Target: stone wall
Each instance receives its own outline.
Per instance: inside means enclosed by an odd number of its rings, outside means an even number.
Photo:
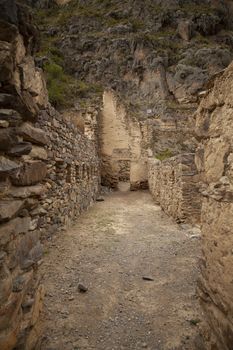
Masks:
[[[202,101],[196,115],[196,134],[200,143],[196,153],[196,162],[201,181],[201,190],[203,197],[202,216],[202,237],[203,257],[201,267],[201,277],[199,283],[199,292],[203,306],[212,336],[209,345],[207,349],[231,350],[233,345],[233,249],[233,137],[233,63],[216,80],[212,89]]]
[[[47,235],[56,230],[61,225],[68,225],[73,222],[75,218],[95,200],[99,191],[100,180],[99,161],[95,144],[80,133],[73,123],[65,122],[62,116],[54,109],[50,107],[46,110],[40,112],[36,125],[40,127],[48,135],[49,141],[46,147],[47,155],[45,158],[43,150],[36,149],[37,157],[42,158],[47,164],[48,174],[45,180],[47,192],[45,197],[41,202],[40,209],[42,216],[40,219],[40,226]]]
[[[105,91],[103,98],[103,110],[99,118],[100,149],[102,162],[101,170],[102,176],[102,180],[104,184],[115,188],[119,182],[130,182],[132,189],[142,188],[147,186],[147,154],[143,144],[142,126],[138,121],[128,117],[124,107],[117,99],[113,92],[109,91]]]
[[[150,190],[157,203],[161,206],[164,211],[175,219],[179,223],[183,222],[198,223],[200,220],[200,212],[201,202],[199,193],[197,172],[194,160],[194,154],[184,154],[170,158],[162,162],[156,159],[149,159],[149,173],[148,178]]]
[[[0,125],[0,346],[1,350],[21,349],[28,350],[37,348],[40,333],[39,318],[43,303],[44,288],[40,281],[40,276],[37,271],[42,259],[43,250],[41,242],[41,237],[46,237],[59,228],[68,224],[95,199],[99,186],[99,164],[95,144],[78,131],[74,124],[67,122],[49,105],[43,72],[35,66],[32,56],[33,52],[37,46],[36,32],[29,19],[26,8],[16,4],[13,0],[0,0]]]

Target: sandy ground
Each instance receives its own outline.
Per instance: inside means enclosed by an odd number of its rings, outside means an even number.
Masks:
[[[135,350],[139,349],[162,350],[183,350],[202,349],[198,330],[201,324],[201,314],[195,289],[198,270],[199,244],[198,231],[186,225],[179,226],[166,216],[154,202],[147,191],[139,192],[116,192],[105,197],[105,201],[98,202],[79,218],[78,222],[68,231],[57,234],[47,246],[44,261],[41,267],[45,287],[47,291],[43,318],[44,334],[41,350],[81,350],[85,349],[106,350]],[[79,282],[88,287],[87,293],[80,293],[78,286]],[[150,277],[153,281],[146,281],[142,277]]]

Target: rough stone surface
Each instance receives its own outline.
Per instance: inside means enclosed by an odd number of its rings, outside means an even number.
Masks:
[[[21,166],[20,164],[13,161],[3,156],[0,156],[0,179],[4,179],[8,176],[14,174],[15,176],[19,170]]]
[[[23,89],[27,90],[28,91],[34,96],[35,100],[40,107],[45,107],[48,103],[48,94],[47,92],[45,80],[43,75],[43,71],[40,69],[35,67],[35,65],[34,60],[32,56],[27,56],[24,60],[20,65],[19,67],[21,72]]]
[[[31,143],[27,142],[20,142],[16,144],[16,145],[9,149],[10,150],[6,153],[10,156],[15,157],[19,157],[23,155],[29,154],[31,152],[32,148],[32,147]]]
[[[12,146],[15,146],[18,142],[16,135],[13,129],[9,128],[3,128],[5,129],[0,129],[0,151],[5,151],[9,150]]]
[[[203,259],[201,265],[201,270],[202,274],[199,283],[199,291],[212,337],[209,345],[206,349],[215,349],[228,350],[232,349],[233,339],[233,272],[232,268],[233,260],[232,248],[233,244],[233,237],[232,233],[233,225],[233,158],[232,154],[233,140],[232,126],[233,120],[232,108],[233,66],[232,63],[221,76],[216,78],[213,88],[202,101],[196,115],[196,133],[200,142],[196,154],[196,162],[201,178],[201,191],[203,196],[202,215],[202,235]]]
[[[105,91],[103,99],[103,110],[99,122],[100,147],[102,162],[101,172],[103,184],[116,188],[120,182],[129,182],[132,189],[147,188],[147,151],[146,146],[149,142],[149,138],[147,136],[147,125],[143,126],[136,120],[130,120],[122,104],[121,105],[112,91]]]
[[[0,109],[0,120],[5,121],[9,123],[9,126],[16,126],[22,123],[22,118],[18,112],[14,110],[8,109]]]
[[[39,117],[37,125],[49,135],[49,142],[47,148],[48,157],[47,162],[49,165],[46,185],[48,189],[47,198],[42,202],[42,206],[47,212],[42,224],[43,230],[47,233],[46,227],[56,227],[60,225],[67,225],[94,201],[98,195],[100,180],[99,161],[94,141],[89,140],[71,123],[65,123],[63,117],[52,108],[49,110],[43,111]],[[53,117],[49,117],[52,113]]]
[[[199,180],[196,167],[194,161],[194,154],[183,154],[179,156],[173,157],[163,161],[151,159],[149,161],[149,187],[151,192],[157,203],[159,203],[165,212],[174,218],[178,223],[185,222],[189,222],[195,224],[200,222],[201,204],[201,197],[199,193]]]
[[[15,216],[23,206],[24,202],[20,200],[16,200],[14,201],[0,201],[0,222],[3,221],[8,220]]]
[[[29,163],[25,163],[20,169],[16,175],[11,176],[12,183],[15,185],[20,186],[29,186],[37,183],[42,181],[46,176],[47,172],[47,169],[46,164],[40,161],[34,161]]]
[[[41,130],[41,129],[33,127],[33,126],[27,123],[24,123],[19,129],[19,135],[21,135],[22,136],[24,140],[29,141],[36,144],[42,145],[46,145],[48,142],[48,138],[46,135],[46,133]]]
[[[0,26],[0,111],[0,296],[0,350],[7,350],[18,349],[31,350],[38,349],[41,330],[39,320],[42,309],[45,290],[40,283],[40,277],[38,273],[38,267],[43,256],[43,248],[41,240],[49,237],[67,224],[71,224],[77,215],[94,201],[98,194],[99,188],[99,161],[96,148],[96,141],[92,141],[80,133],[74,125],[68,122],[48,104],[48,96],[42,71],[35,66],[32,54],[36,44],[35,29],[32,25],[26,8],[13,0],[9,1],[0,0],[0,11],[1,15]],[[38,120],[38,111],[41,115]]]

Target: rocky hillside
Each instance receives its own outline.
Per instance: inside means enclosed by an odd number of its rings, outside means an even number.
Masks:
[[[186,150],[192,150],[194,146],[189,131],[189,117],[193,112],[209,78],[226,67],[233,59],[233,36],[231,19],[232,1],[198,1],[174,1],[128,0],[123,2],[116,0],[103,1],[97,0],[73,0],[62,6],[56,5],[54,1],[33,0],[29,1],[36,9],[35,14],[37,22],[42,32],[41,48],[37,55],[37,64],[46,70],[50,99],[54,104],[63,108],[73,106],[79,110],[90,104],[90,100],[99,101],[103,90],[113,89],[131,117],[139,119],[143,123],[151,123],[154,134],[154,143],[151,148],[156,152],[171,149],[176,153]],[[159,131],[152,124],[169,124],[180,124],[184,134],[181,140],[172,135],[173,140],[162,145],[157,141]]]

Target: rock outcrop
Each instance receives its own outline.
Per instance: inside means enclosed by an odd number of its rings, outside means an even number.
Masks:
[[[132,188],[148,181],[144,173],[147,148],[155,156],[168,150],[172,156],[182,153],[195,152],[196,143],[193,133],[193,121],[192,116],[198,105],[199,99],[209,78],[227,66],[233,58],[231,24],[230,18],[232,11],[229,1],[177,1],[161,0],[143,2],[127,0],[123,3],[117,0],[112,1],[80,0],[70,2],[62,7],[50,5],[50,10],[46,8],[35,15],[42,32],[42,50],[38,53],[37,63],[48,71],[49,90],[55,101],[67,104],[54,88],[53,79],[54,69],[61,74],[61,84],[63,80],[62,72],[72,76],[70,92],[75,84],[72,79],[76,79],[77,93],[72,102],[79,111],[92,99],[98,104],[100,91],[111,91],[120,110],[115,119],[119,118],[117,125],[121,124],[122,114],[124,112],[127,126],[125,137],[130,139],[131,128],[137,124],[138,142],[141,148],[136,157],[131,153],[130,140],[128,146],[119,147],[121,154],[114,153],[115,161],[108,159],[110,150],[103,149],[103,174],[106,179],[103,183],[116,184],[121,178],[129,179],[132,165]],[[100,129],[100,139],[104,135]]]
[[[202,101],[196,115],[196,133],[197,137],[200,142],[196,152],[196,164],[200,175],[201,183],[201,192],[203,197],[202,214],[202,237],[203,257],[201,265],[201,277],[199,283],[199,291],[206,316],[212,335],[208,349],[228,350],[232,349],[233,339],[233,274],[232,270],[233,258],[233,253],[232,249],[233,241],[233,155],[232,151],[233,143],[233,134],[232,129],[233,115],[232,111],[233,87],[233,63],[225,71],[216,78],[212,89]]]

